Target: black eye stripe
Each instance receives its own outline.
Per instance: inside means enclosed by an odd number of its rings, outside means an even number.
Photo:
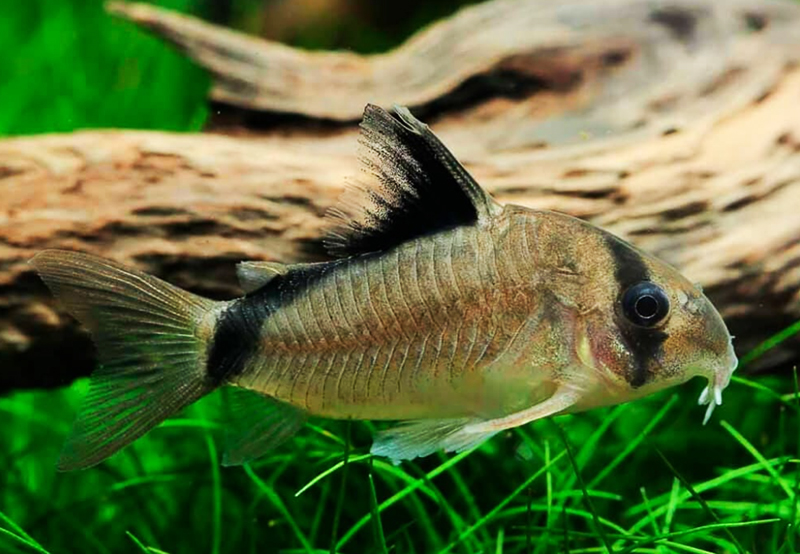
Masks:
[[[607,235],[606,242],[612,256],[614,264],[614,273],[615,279],[622,291],[639,282],[650,279],[648,268],[641,256],[627,243],[612,235]]]
[[[663,345],[668,335],[658,327],[650,328],[631,324],[623,313],[619,299],[615,308],[615,319],[624,347],[631,355],[631,366],[626,373],[625,378],[634,389],[640,387],[655,377],[654,368],[663,355]],[[651,277],[646,263],[640,253],[626,242],[610,234],[606,234],[604,242],[613,261],[614,276],[620,299],[629,288],[643,281],[649,281]]]

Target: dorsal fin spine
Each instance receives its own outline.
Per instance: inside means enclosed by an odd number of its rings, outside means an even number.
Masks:
[[[324,241],[330,254],[341,257],[385,250],[414,238],[459,226],[484,224],[503,209],[477,183],[427,126],[415,118],[407,108],[395,106],[392,113],[372,105],[367,105],[361,125],[362,133],[359,141],[363,148],[362,165],[373,182],[350,188],[342,197],[338,205],[327,214],[335,224]]]

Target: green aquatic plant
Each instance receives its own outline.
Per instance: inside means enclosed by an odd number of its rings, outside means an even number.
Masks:
[[[62,0],[36,0],[14,3],[4,10],[0,22],[0,93],[4,103],[0,113],[0,136],[50,132],[64,132],[83,128],[110,127],[176,130],[200,130],[209,112],[205,100],[211,82],[205,73],[163,42],[142,32],[133,25],[105,13],[103,0],[66,1]],[[205,4],[202,0],[160,0],[153,3],[172,9],[200,15]]]

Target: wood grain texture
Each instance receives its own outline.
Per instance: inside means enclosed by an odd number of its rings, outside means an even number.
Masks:
[[[215,75],[214,101],[229,108],[213,122],[212,133],[193,135],[130,131],[87,131],[0,141],[0,363],[0,388],[41,383],[57,384],[89,372],[94,358],[87,339],[67,316],[58,311],[26,261],[40,249],[54,247],[89,251],[152,272],[178,285],[219,298],[238,294],[233,263],[243,259],[294,261],[319,258],[325,210],[335,202],[347,179],[357,175],[357,120],[366,102],[407,104],[426,121],[481,183],[501,201],[568,212],[603,226],[681,268],[686,275],[704,285],[727,319],[743,350],[800,316],[800,69],[796,64],[800,39],[800,7],[792,3],[749,0],[673,0],[651,4],[629,0],[559,3],[542,0],[498,0],[475,6],[429,28],[393,52],[369,58],[346,53],[311,53],[253,39],[145,5],[114,4],[113,10],[173,42]],[[789,342],[769,363],[797,359],[800,344]]]

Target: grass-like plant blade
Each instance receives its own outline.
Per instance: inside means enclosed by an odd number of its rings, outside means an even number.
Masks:
[[[151,554],[148,548],[130,531],[126,531],[127,536],[128,536],[137,548],[140,551],[145,554]]]
[[[669,400],[665,403],[647,424],[642,431],[632,438],[621,452],[594,477],[588,484],[588,488],[594,488],[617,468],[631,453],[635,451],[644,440],[661,421],[675,404],[679,398],[675,395],[672,395]]]
[[[577,481],[583,493],[583,500],[592,516],[596,531],[606,549],[607,553],[614,554],[613,548],[601,525],[592,501],[582,476],[581,471],[572,453],[571,447],[567,438],[560,425],[553,420],[553,424],[556,428],[564,445],[566,453],[575,473]]]
[[[23,542],[40,551],[45,552],[47,551],[21,527],[18,525],[1,511],[0,512],[0,523],[4,524],[10,528],[9,534],[17,536],[16,537],[22,540]],[[0,527],[0,531],[2,531],[3,527]]]
[[[420,486],[416,485],[419,477],[415,477],[406,472],[399,466],[395,466],[380,459],[373,459],[372,462],[374,469],[380,470],[378,474],[383,476],[387,481],[386,477],[390,477],[409,485],[413,485],[417,487],[415,491],[424,495],[436,503],[442,503],[442,495],[435,490],[430,481],[426,481]]]
[[[697,534],[701,534],[709,531],[722,530],[728,534],[736,548],[738,548],[740,553],[746,552],[729,529],[736,528],[749,527],[759,525],[771,524],[782,521],[777,518],[770,519],[740,522],[731,522],[727,523],[723,522],[695,527],[690,529],[649,537],[630,545],[617,553],[619,554],[630,554],[652,544],[656,544],[666,540]]]
[[[797,440],[797,460],[795,470],[795,487],[791,513],[794,516],[787,526],[784,547],[793,554],[797,554],[800,540],[800,440]],[[797,366],[793,366],[793,373],[794,397],[794,404],[799,414],[800,412],[800,384],[798,380],[798,373]]]
[[[310,544],[316,544],[319,532],[326,510],[328,497],[330,496],[332,487],[330,481],[321,487],[321,492],[318,496],[316,502],[317,506],[314,512],[314,516],[311,521],[310,530],[307,534]]]
[[[16,534],[4,528],[0,527],[0,537],[6,537],[13,542],[20,544],[42,554],[49,554],[47,550],[40,546],[37,542],[28,540],[23,537]]]
[[[496,541],[495,554],[503,554],[504,550],[504,544],[505,532],[502,526],[498,531],[497,537]]]
[[[258,488],[261,493],[265,496],[286,520],[298,540],[301,544],[306,553],[311,554],[314,550],[294,518],[278,495],[272,487],[268,485],[257,476],[249,464],[245,464],[243,467],[248,476]]]
[[[373,476],[373,467],[370,463],[368,478],[370,493],[370,510],[373,524],[373,528],[376,542],[380,548],[381,554],[388,554],[388,550],[382,524],[380,514],[378,510],[377,496]]]
[[[417,488],[416,492],[429,497],[440,509],[446,516],[452,525],[452,533],[458,534],[467,527],[465,520],[454,507],[445,494],[440,491],[438,485],[426,479],[424,486]],[[426,509],[418,495],[411,495],[408,500],[413,506],[417,514],[415,521],[428,537],[428,548],[434,551],[434,547],[441,548],[443,542],[430,515],[430,509]],[[394,468],[401,473],[392,473],[407,483],[412,483],[418,478],[424,478],[424,474],[415,463],[411,463],[406,466],[415,474],[408,474],[399,468]],[[465,546],[470,553],[475,549],[482,550],[482,546],[492,539],[488,537],[485,542],[478,544],[474,536],[471,541],[477,544]],[[439,458],[443,464],[449,457],[443,453],[439,453]],[[457,466],[452,466],[447,473],[452,478]],[[473,496],[469,490],[464,489],[463,493]],[[460,500],[466,500],[457,495],[453,495]]]
[[[728,527],[737,526],[732,524],[723,524],[719,519],[716,514],[708,505],[705,500],[697,492],[692,486],[674,467],[659,449],[654,447],[655,451],[677,479],[679,479],[682,484],[687,490],[701,505],[709,516],[715,521],[717,525],[724,529],[725,532],[736,547],[739,554],[744,554],[745,550],[735,536]]]
[[[646,489],[644,486],[639,489],[643,499],[643,502],[651,519],[651,523],[655,534],[659,534],[659,530],[657,526],[655,517],[652,515],[651,504],[647,496]]]
[[[546,513],[547,509],[546,504],[532,503],[528,506],[522,506],[508,509],[496,514],[495,519],[510,517],[524,513],[528,509],[537,512]],[[597,521],[606,528],[611,530],[618,535],[619,538],[628,539],[633,537],[628,531],[616,523],[598,515]],[[594,518],[591,512],[577,508],[567,507],[565,505],[561,512],[564,515],[568,515],[578,517],[585,520],[589,524],[594,523]],[[599,535],[595,532],[589,536],[596,539]],[[612,534],[606,531],[607,536],[612,537]]]
[[[767,462],[766,458],[742,435],[726,421],[719,422],[723,428],[734,437],[734,439],[738,442],[756,459],[775,481],[786,494],[789,499],[794,500],[795,493],[785,480],[781,477],[775,468]]]
[[[460,473],[456,465],[449,470],[448,474],[453,481],[459,493],[459,498],[465,502],[468,512],[467,517],[471,520],[478,520],[482,515],[473,495]],[[454,524],[454,531],[460,533],[464,528],[464,522],[462,518],[458,516],[456,511],[447,507],[448,511],[448,515]],[[483,544],[490,544],[491,537],[487,531],[479,537]],[[444,496],[440,495],[442,499],[446,501]]]
[[[599,442],[617,419],[624,413],[630,409],[631,404],[621,404],[608,412],[607,416],[603,417],[598,426],[586,440],[582,442],[580,449],[576,455],[576,460],[581,468],[585,466],[591,458],[594,453]],[[570,489],[574,484],[576,477],[574,473],[570,475],[570,479],[565,486]]]
[[[800,333],[800,321],[797,321],[764,341],[751,350],[740,359],[739,366],[740,368],[747,365],[790,338]]]
[[[379,504],[377,512],[381,512],[398,502],[422,486],[428,481],[447,471],[448,469],[457,464],[473,452],[474,448],[453,456],[429,472],[423,477],[418,479]],[[361,528],[369,522],[370,514],[367,514],[357,521],[342,537],[337,544],[337,550],[341,549]]]
[[[348,456],[337,462],[334,465],[317,475],[297,491],[294,496],[298,497],[319,482],[343,467],[347,464],[365,460],[369,460],[372,456],[371,454],[361,454],[363,455]]]
[[[221,538],[222,516],[222,501],[221,478],[219,462],[216,447],[210,434],[206,434],[206,438],[212,481],[212,535],[211,554],[220,554]]]
[[[547,468],[545,478],[546,500],[547,511],[546,514],[546,529],[543,536],[537,543],[535,554],[540,554],[546,550],[549,546],[548,541],[550,537],[553,520],[553,501],[554,499],[553,486],[554,477],[552,468],[550,467],[551,461],[551,449],[549,440],[545,440],[543,448],[544,456],[544,463]],[[529,533],[533,526],[528,524],[526,531]],[[569,477],[574,479],[574,476]],[[531,508],[529,502],[529,509]]]
[[[325,438],[333,442],[339,446],[344,446],[344,440],[340,437],[329,430],[325,428],[315,424],[311,423],[306,423],[305,428],[312,431]]]
[[[667,533],[670,531],[673,519],[677,509],[678,503],[678,498],[680,490],[680,482],[677,478],[673,478],[672,487],[669,496],[666,512],[664,516],[664,522],[662,532]],[[650,517],[655,517],[652,513]],[[650,510],[648,510],[649,514]]]
[[[762,384],[743,377],[734,375],[731,380],[734,383],[748,387],[763,393],[789,407],[799,415],[800,415],[800,408],[793,401],[793,395],[789,395],[783,396],[772,389]]]
[[[567,452],[562,452],[554,457],[550,463],[540,468],[530,476],[509,495],[479,520],[463,532],[452,542],[439,552],[445,554],[451,550],[477,530],[482,527],[496,515],[500,512],[513,500],[524,491],[550,467],[562,458]]]
[[[169,419],[163,422],[158,425],[159,428],[182,428],[189,429],[193,428],[204,429],[215,431],[222,430],[223,426],[217,422],[202,419],[192,418],[175,418],[173,419]]]
[[[338,549],[337,544],[337,538],[340,519],[345,497],[348,473],[349,471],[349,458],[351,442],[351,421],[345,422],[345,433],[344,450],[342,472],[339,493],[336,503],[331,534],[330,549],[330,554],[335,554]]]
[[[126,534],[138,549],[145,554],[169,554],[162,550],[151,547],[145,546],[131,531],[126,531]]]
[[[735,480],[757,472],[763,469],[762,463],[756,463],[725,472],[724,474],[699,484],[693,489],[699,492],[705,492],[716,488]],[[663,504],[672,493],[670,492],[651,499],[654,505],[661,505],[653,510],[654,516],[659,516],[665,513],[668,509],[668,505]],[[648,511],[643,504],[639,504],[628,509],[624,515],[634,515]],[[649,523],[649,516],[636,522],[633,526],[629,528],[629,532],[636,532]],[[681,503],[692,497],[691,493],[687,491],[677,495],[676,505]],[[778,457],[767,461],[770,464],[784,464],[789,460],[788,456]]]
[[[717,554],[714,552],[710,551],[666,540],[658,543],[678,551],[687,552],[691,554]]]

